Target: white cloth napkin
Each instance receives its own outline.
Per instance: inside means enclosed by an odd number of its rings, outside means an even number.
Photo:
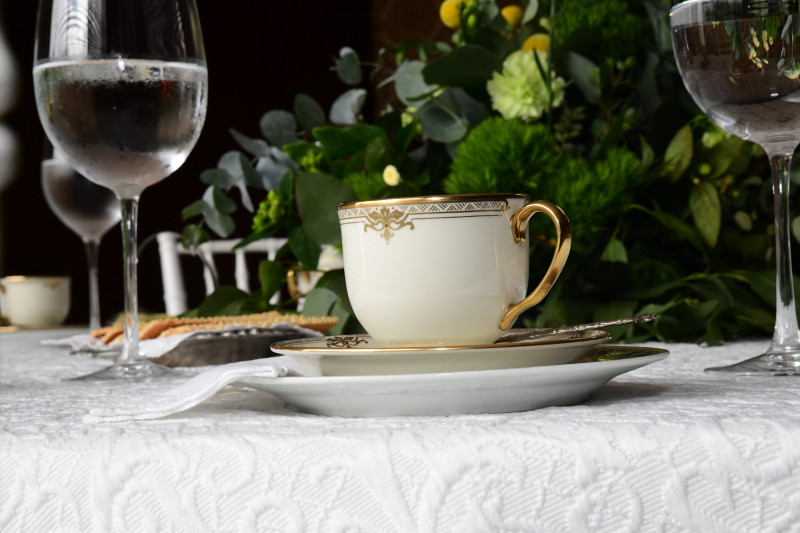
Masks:
[[[114,422],[153,419],[184,411],[203,402],[233,382],[246,377],[265,377],[278,378],[291,375],[307,375],[289,355],[269,358],[238,362],[214,367],[173,388],[154,394],[149,394],[145,397],[137,397],[116,405],[93,408],[83,419],[86,423]]]

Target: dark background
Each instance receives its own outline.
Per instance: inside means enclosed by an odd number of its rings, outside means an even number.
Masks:
[[[208,116],[199,142],[183,167],[163,181],[145,190],[140,201],[139,242],[158,231],[182,231],[181,209],[202,196],[205,186],[198,178],[203,170],[214,167],[222,154],[237,147],[227,131],[232,127],[251,137],[260,137],[258,122],[263,113],[272,109],[291,110],[295,95],[300,92],[314,96],[327,110],[338,95],[348,89],[330,69],[341,46],[353,47],[365,61],[376,58],[378,50],[412,36],[428,36],[443,31],[438,20],[438,0],[386,1],[361,0],[268,2],[249,0],[197,0],[206,48],[210,82]],[[67,323],[78,324],[88,322],[88,292],[85,257],[80,239],[57,220],[46,205],[40,185],[39,168],[44,139],[34,103],[31,75],[37,1],[0,0],[0,23],[17,62],[20,84],[17,105],[0,120],[15,131],[21,146],[20,160],[13,182],[0,193],[0,225],[2,249],[0,275],[68,275],[72,277],[72,307]],[[119,228],[112,229],[103,239],[100,250],[101,312],[105,322],[122,311],[122,266]],[[153,242],[142,250],[139,263],[139,300],[142,311],[164,312],[157,245]],[[203,294],[200,264],[191,263],[185,273],[190,306],[198,304]],[[238,238],[244,236],[248,228],[244,222],[239,224]]]

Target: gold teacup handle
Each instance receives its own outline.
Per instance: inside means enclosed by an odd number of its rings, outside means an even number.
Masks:
[[[566,262],[571,247],[572,233],[571,225],[566,215],[560,207],[548,201],[534,201],[525,205],[516,213],[512,216],[510,221],[512,234],[517,243],[524,243],[528,224],[530,217],[536,213],[545,213],[553,223],[556,229],[556,245],[552,260],[542,279],[535,289],[523,300],[508,306],[500,323],[500,330],[508,330],[521,313],[537,304],[545,297],[556,281]]]

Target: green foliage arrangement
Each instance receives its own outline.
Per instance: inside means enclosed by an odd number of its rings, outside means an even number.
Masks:
[[[322,245],[341,245],[336,205],[349,200],[442,193],[515,192],[556,202],[567,212],[574,226],[574,248],[559,281],[544,302],[521,317],[526,326],[551,326],[654,312],[662,317],[654,324],[614,332],[626,341],[654,339],[716,343],[734,337],[771,333],[775,299],[772,200],[767,161],[759,148],[726,134],[702,116],[684,90],[673,61],[666,0],[530,0],[501,7],[493,0],[444,0],[439,17],[453,31],[449,43],[419,39],[382,53],[372,75],[353,49],[341,49],[334,66],[346,89],[327,112],[308,94],[297,94],[292,111],[270,110],[259,120],[263,138],[253,140],[232,129],[231,134],[241,149],[223,154],[217,166],[199,177],[208,186],[202,198],[184,209],[184,243],[195,246],[213,234],[227,237],[237,232],[232,214],[241,207],[252,213],[252,226],[240,245],[274,235],[287,236],[288,243],[274,261],[264,261],[260,268],[261,290],[251,295],[223,287],[203,304],[204,314],[224,314],[269,308],[268,298],[283,285],[291,267],[316,270]],[[304,313],[339,315],[338,333],[360,330],[348,302],[342,270],[327,272],[305,300]],[[369,91],[377,86],[394,88],[392,102],[373,117],[363,108]],[[531,256],[544,258],[552,252],[552,239],[545,224],[533,227]],[[289,309],[296,303],[288,297],[279,305]]]

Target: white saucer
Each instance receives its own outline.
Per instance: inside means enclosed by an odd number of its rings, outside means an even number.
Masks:
[[[593,348],[576,363],[511,369],[404,375],[368,376],[340,376],[259,378],[251,377],[238,381],[242,385],[269,392],[303,412],[332,416],[359,417],[447,415],[516,412],[551,406],[571,405],[584,400],[594,391],[616,376],[666,358],[669,352],[663,349],[627,346],[604,346]]]
[[[326,376],[385,375],[503,369],[559,364],[572,362],[594,345],[608,341],[611,335],[606,332],[594,330],[580,333],[568,333],[550,336],[537,340],[482,345],[405,347],[390,346],[365,335],[351,335],[294,339],[273,343],[270,348],[275,352],[293,357],[309,374]]]

